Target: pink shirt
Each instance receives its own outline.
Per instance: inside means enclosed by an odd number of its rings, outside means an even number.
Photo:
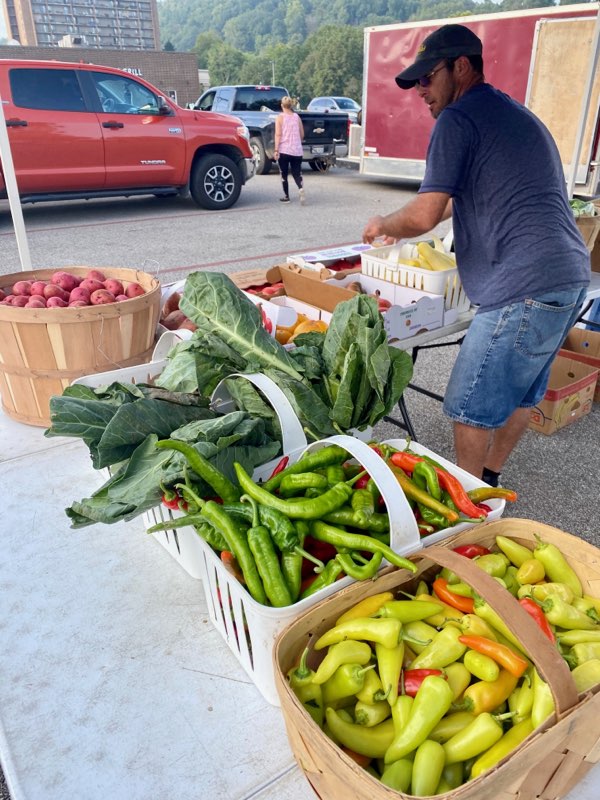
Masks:
[[[303,156],[303,151],[299,128],[299,116],[295,113],[289,114],[281,113],[281,133],[279,145],[279,152],[289,155],[296,156]]]

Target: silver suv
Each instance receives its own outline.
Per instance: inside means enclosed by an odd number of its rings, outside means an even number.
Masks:
[[[307,111],[326,112],[343,112],[348,114],[350,122],[355,123],[359,122],[359,114],[361,110],[361,106],[357,102],[350,98],[337,96],[324,96],[315,98],[308,104]]]

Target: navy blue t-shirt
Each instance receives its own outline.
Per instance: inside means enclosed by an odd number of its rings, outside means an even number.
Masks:
[[[590,279],[590,256],[579,232],[569,203],[564,173],[557,147],[548,130],[535,115],[513,99],[488,84],[478,84],[443,110],[434,127],[428,150],[425,176],[419,192],[443,192],[452,196],[454,241],[461,281],[469,298],[483,310],[490,310],[556,289],[587,286]]]

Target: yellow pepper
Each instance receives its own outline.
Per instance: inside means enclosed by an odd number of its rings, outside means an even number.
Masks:
[[[491,747],[477,759],[471,768],[470,778],[473,779],[494,766],[513,751],[533,730],[532,719],[528,717],[515,725],[506,733]]]
[[[360,617],[369,617],[377,613],[386,602],[393,600],[394,594],[388,591],[382,593],[376,594],[364,599],[356,604],[339,617],[335,624],[337,626],[344,622]]]

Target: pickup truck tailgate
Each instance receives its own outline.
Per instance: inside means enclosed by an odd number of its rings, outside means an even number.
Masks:
[[[324,114],[313,112],[301,112],[301,117],[304,129],[304,138],[303,143],[306,145],[318,145],[321,143],[330,143],[334,140],[347,142],[348,136],[348,115],[344,113],[330,113]]]

